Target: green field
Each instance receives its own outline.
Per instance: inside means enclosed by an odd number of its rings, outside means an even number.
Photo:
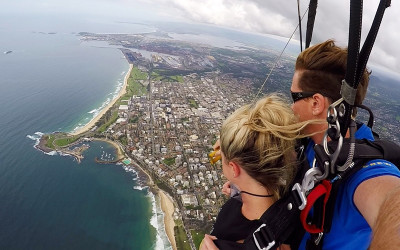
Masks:
[[[56,139],[55,138],[54,143],[56,146],[63,147],[75,142],[79,139],[79,136],[74,136],[70,137],[67,137]]]
[[[54,149],[55,148],[53,144],[53,143],[55,139],[55,135],[53,134],[49,134],[51,135],[46,135],[46,141],[47,139],[46,146],[46,147]]]
[[[60,137],[59,133],[58,135],[52,134],[48,134],[50,135],[45,135],[45,138],[47,141],[45,146],[49,148],[54,149],[57,147],[63,147],[67,146],[72,143],[76,142],[80,137],[78,136],[69,136],[65,135],[62,137]]]
[[[188,99],[189,103],[190,106],[194,108],[198,108],[199,107],[197,102],[193,99]]]
[[[96,130],[98,131],[96,132],[101,133],[107,130],[108,127],[115,122],[118,118],[118,111],[114,111],[112,114],[111,118],[109,119]]]
[[[200,244],[204,237],[205,233],[200,231],[194,230],[192,230],[190,231],[195,245],[198,250],[200,245]]]
[[[128,85],[126,89],[126,94],[120,99],[122,100],[126,100],[130,99],[133,95],[139,96],[146,95],[147,93],[147,88],[135,79],[129,78],[128,81]]]
[[[184,229],[181,221],[179,220],[175,220],[175,223],[176,225],[174,229],[175,232],[175,236],[177,247],[178,250],[184,250],[191,249],[189,242],[188,244],[188,239]]]
[[[152,79],[152,80],[157,81],[174,82],[184,83],[184,79],[182,75],[169,75],[172,73],[167,71],[161,70],[155,70],[157,71],[153,71],[151,75]]]
[[[175,76],[171,76],[170,78],[175,81],[178,82],[183,83],[184,81],[183,76],[179,75]]]
[[[148,78],[148,74],[145,72],[140,71],[138,68],[134,67],[133,68],[131,72],[130,77],[131,78],[138,80],[146,80]]]
[[[161,76],[158,72],[154,72],[154,70],[151,75],[152,80],[155,81],[160,81],[164,79],[164,76]]]
[[[173,157],[171,158],[166,158],[162,161],[167,165],[170,166],[174,164],[175,164],[175,158]]]
[[[130,75],[127,81],[126,93],[125,93],[117,103],[119,105],[123,104],[120,102],[123,100],[128,100],[134,95],[139,96],[146,95],[147,93],[147,88],[140,83],[139,81],[147,81],[149,75],[145,72],[140,71],[137,67],[133,67]]]
[[[128,144],[128,139],[126,135],[124,134],[120,136],[119,135],[118,139],[123,145],[127,146]]]

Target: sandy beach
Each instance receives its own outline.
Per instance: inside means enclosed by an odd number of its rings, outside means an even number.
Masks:
[[[118,99],[126,93],[126,88],[128,84],[128,79],[132,70],[133,66],[131,63],[129,69],[124,79],[124,84],[119,93],[117,97],[112,100],[106,107],[101,110],[97,116],[92,119],[89,123],[82,127],[71,133],[71,135],[77,135],[85,132],[90,130],[101,117],[113,106]]]
[[[177,249],[175,239],[174,232],[174,228],[175,224],[173,219],[174,205],[171,197],[166,193],[162,190],[159,190],[158,193],[160,197],[161,205],[161,207],[164,213],[164,218],[165,230],[173,248],[175,250]]]

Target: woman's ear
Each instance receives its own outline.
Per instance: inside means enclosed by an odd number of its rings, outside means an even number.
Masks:
[[[231,161],[230,163],[229,161],[229,165],[231,169],[233,177],[235,178],[239,176],[241,172],[241,170],[240,166],[235,163],[236,162]]]

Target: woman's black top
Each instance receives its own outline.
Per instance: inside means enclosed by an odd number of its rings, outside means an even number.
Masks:
[[[234,241],[244,240],[258,228],[262,223],[260,220],[249,220],[243,216],[241,210],[242,206],[242,202],[234,198],[230,198],[222,207],[218,215],[211,234],[215,236],[219,239]]]

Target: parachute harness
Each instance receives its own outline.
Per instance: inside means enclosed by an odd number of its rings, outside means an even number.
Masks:
[[[362,0],[350,0],[350,19],[347,66],[345,78],[342,82],[341,92],[342,98],[331,104],[328,109],[327,116],[328,128],[324,136],[322,145],[317,144],[314,148],[315,156],[312,168],[307,169],[304,175],[299,174],[296,178],[291,192],[274,203],[260,218],[263,223],[253,234],[246,239],[239,249],[276,249],[284,242],[295,236],[298,245],[304,234],[297,232],[303,228],[311,233],[311,238],[307,245],[306,249],[322,249],[323,234],[329,232],[332,221],[334,205],[339,185],[356,171],[362,167],[360,156],[354,156],[356,144],[355,140],[356,122],[350,118],[354,106],[357,87],[363,74],[379,28],[385,9],[390,6],[390,0],[381,0],[370,30],[361,50],[360,49],[362,14]],[[306,49],[310,43],[317,0],[311,0],[309,8],[312,19],[307,28]],[[213,164],[220,159],[217,149],[209,155]],[[309,211],[314,207],[314,213],[311,223],[307,222]],[[350,141],[344,141],[348,130],[350,131]],[[258,96],[268,78],[267,77],[256,96]],[[372,152],[370,157],[376,159]],[[357,144],[357,148],[364,145]],[[343,153],[347,152],[347,158]],[[369,151],[373,147],[368,147]]]

